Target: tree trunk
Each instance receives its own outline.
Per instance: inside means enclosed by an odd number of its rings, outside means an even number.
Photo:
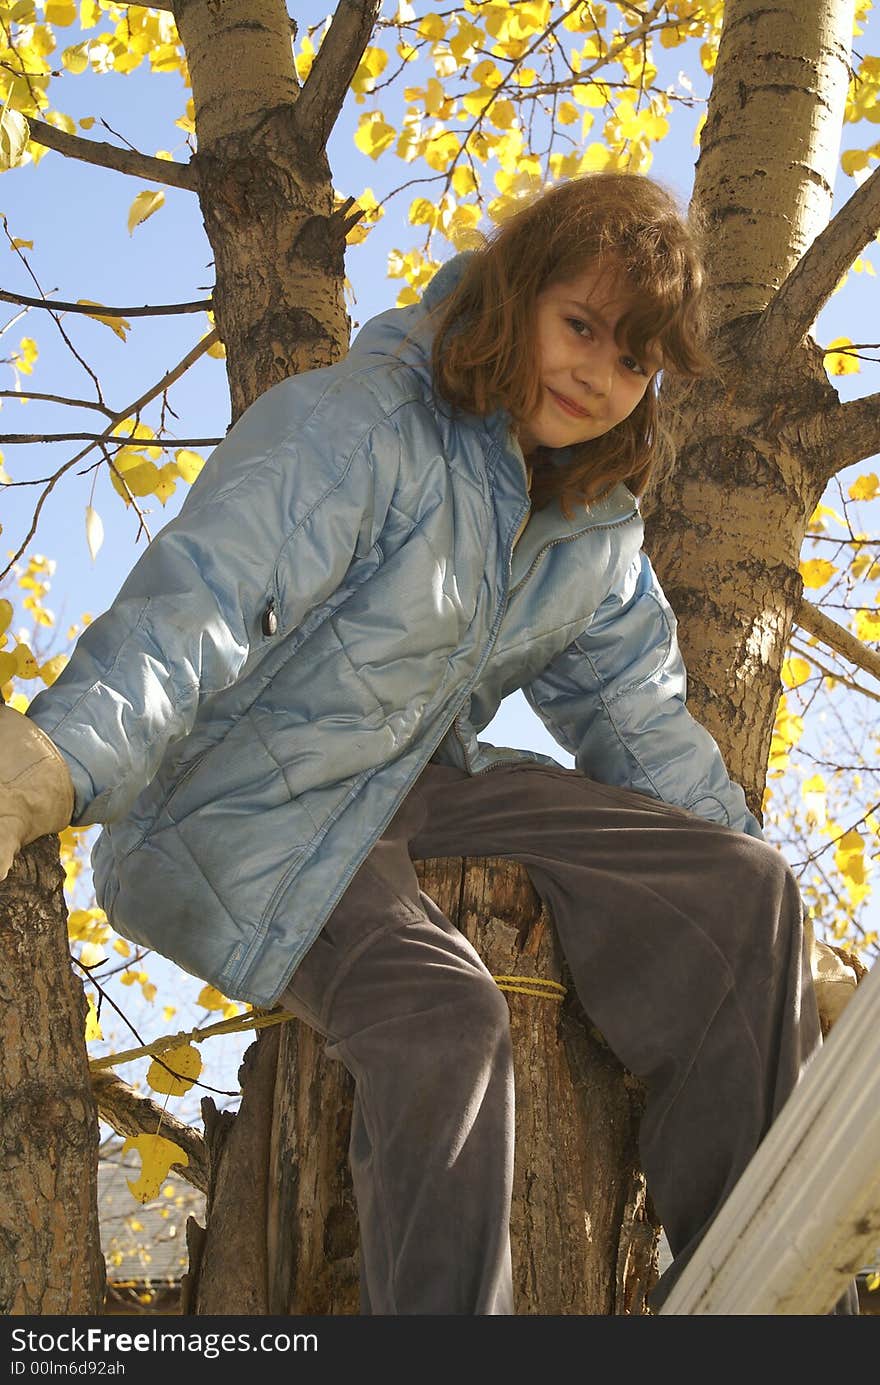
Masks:
[[[347,351],[351,327],[344,303],[346,205],[336,211],[323,121],[315,118],[314,102],[302,103],[292,55],[289,18],[284,0],[178,0],[174,12],[191,74],[199,149],[194,158],[205,228],[215,256],[215,321],[226,349],[233,422],[264,390],[293,374],[334,363]],[[371,31],[370,5],[365,3],[361,52]],[[333,93],[326,82],[324,94],[331,108]]]
[[[97,1203],[98,1126],[84,1039],[86,1007],[81,983],[72,973],[67,940],[67,917],[56,837],[45,837],[20,853],[0,890],[0,1108],[0,1315],[86,1315],[100,1312],[104,1295],[104,1263],[100,1248]]]
[[[808,522],[838,461],[811,448],[801,422],[833,412],[840,405],[814,341],[803,333],[771,357],[763,347],[763,311],[829,218],[849,75],[854,0],[799,0],[796,24],[784,0],[728,0],[694,188],[694,200],[706,221],[710,284],[719,374],[685,387],[664,386],[664,402],[674,420],[676,468],[645,496],[646,544],[680,625],[680,641],[688,674],[688,706],[720,744],[732,776],[744,785],[752,812],[760,813],[770,742],[781,685],[779,673],[804,588],[798,566]]]

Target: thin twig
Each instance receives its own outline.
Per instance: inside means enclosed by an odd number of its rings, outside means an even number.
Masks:
[[[77,313],[92,317],[132,317],[180,314],[211,310],[214,301],[210,298],[186,303],[133,307],[111,307],[96,303],[92,304],[76,303],[57,300],[32,298],[0,289],[0,301],[57,311]]]
[[[101,412],[108,417],[115,418],[114,412],[104,403],[37,392],[10,390],[1,390],[0,399],[5,398],[27,400],[39,400],[58,403],[73,407],[93,409]]]

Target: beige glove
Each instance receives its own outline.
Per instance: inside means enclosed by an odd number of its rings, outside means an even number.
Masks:
[[[25,845],[47,834],[59,832],[69,825],[74,809],[74,788],[66,762],[50,738],[30,718],[0,703],[0,882],[5,878],[18,851]]]
[[[855,993],[857,984],[867,969],[855,958],[834,947],[817,940],[814,935],[811,920],[804,918],[804,929],[809,948],[810,963],[823,1037],[827,1034]]]

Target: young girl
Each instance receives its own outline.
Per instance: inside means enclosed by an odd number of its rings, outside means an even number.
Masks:
[[[26,719],[5,711],[10,848],[68,823],[105,825],[92,854],[97,898],[116,930],[244,1002],[287,1006],[323,1033],[356,1082],[350,1155],[360,1226],[364,1313],[504,1314],[513,1312],[509,1239],[514,1103],[507,1003],[474,949],[419,888],[412,860],[440,856],[507,856],[523,863],[552,915],[581,1003],[626,1066],[648,1084],[640,1147],[649,1186],[675,1259],[654,1295],[659,1305],[821,1041],[794,874],[763,836],[710,735],[688,714],[674,617],[643,551],[638,501],[659,459],[657,372],[696,374],[704,367],[700,264],[694,237],[670,195],[646,177],[600,173],[555,186],[502,224],[481,249],[453,257],[415,306],[383,313],[364,326],[344,361],[273,386],[242,416],[207,462],[179,514],[148,547],[109,610],[89,627],[57,682],[34,699]],[[504,697],[518,688],[577,766],[478,741]]]

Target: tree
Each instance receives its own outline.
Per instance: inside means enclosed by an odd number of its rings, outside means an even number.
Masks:
[[[364,106],[355,141],[372,158],[391,148],[433,180],[409,205],[410,224],[427,228],[425,248],[391,254],[390,273],[406,281],[399,301],[410,301],[434,271],[433,234],[464,246],[480,221],[498,219],[545,180],[604,166],[646,171],[675,106],[695,101],[688,79],[669,90],[658,81],[655,48],[698,50],[713,79],[693,191],[708,225],[718,376],[686,388],[663,387],[676,447],[676,467],[646,496],[647,546],[679,618],[692,713],[713,733],[756,813],[772,801],[765,783],[797,743],[797,719],[781,689],[832,690],[841,677],[819,645],[877,677],[876,612],[855,611],[855,635],[804,599],[803,588],[835,568],[826,558],[801,560],[806,538],[831,538],[824,496],[831,479],[874,453],[880,433],[880,395],[841,403],[826,374],[852,366],[865,349],[842,340],[830,356],[811,335],[817,314],[880,227],[880,184],[873,172],[829,223],[843,119],[870,118],[880,64],[865,56],[850,70],[854,15],[866,17],[871,0],[802,0],[795,25],[780,0],[625,4],[466,3],[461,11],[380,17],[378,0],[340,0],[331,26],[291,38],[291,20],[281,0],[180,0],[161,8],[48,0],[41,25],[29,0],[1,7],[10,78],[2,131],[9,164],[51,150],[197,195],[215,260],[213,296],[176,310],[211,310],[216,324],[174,368],[127,405],[53,478],[96,449],[126,505],[166,496],[197,469],[199,440],[165,441],[169,389],[203,353],[224,348],[233,419],[266,387],[289,374],[336,360],[348,347],[344,254],[385,212],[369,192],[356,199],[335,192],[326,146],[350,89]],[[269,1028],[247,1054],[239,1115],[204,1110],[210,1170],[207,1231],[191,1228],[190,1311],[355,1311],[356,1227],[345,1165],[347,1074],[325,1062],[309,1030],[289,1023]],[[518,1130],[519,1183],[513,1225],[520,1312],[640,1312],[652,1272],[657,1235],[634,1153],[640,1095],[572,1005],[512,1000],[520,1107],[534,1118]],[[29,849],[0,897],[16,963],[6,1015],[12,1036],[0,1062],[3,1090],[27,1080],[27,1106],[79,1112],[78,1143],[96,1161],[95,1102],[80,1033],[86,1007],[70,974],[62,896],[48,843]],[[82,137],[48,102],[55,32],[79,15],[84,31],[107,18],[113,32],[64,49],[66,71],[100,63],[124,72],[143,60],[185,72],[193,88],[186,121],[199,146],[186,164]],[[562,981],[553,935],[522,870],[486,863],[428,863],[422,878],[441,904],[459,899],[458,918],[497,975],[526,974]],[[11,1265],[47,1254],[58,1201],[54,1187],[37,1200],[43,1224],[31,1250],[17,1221],[8,1221],[5,1301],[13,1312],[96,1312],[101,1281],[92,1201],[83,1195],[70,1243],[77,1273],[28,1281]],[[877,823],[871,812],[842,818],[831,797],[827,811],[839,876],[804,880],[805,897],[851,947],[873,941],[852,916],[869,895],[865,858]],[[105,1081],[96,1096],[104,1118],[155,1134],[159,1108]],[[0,652],[3,694],[16,697],[14,679],[54,672],[21,641]],[[848,529],[850,587],[880,578],[867,536]],[[68,1028],[53,1035],[66,1060],[47,1067],[49,1019],[34,1002],[63,996]],[[794,840],[805,840],[825,789],[813,785],[811,802],[787,803]],[[41,983],[35,995],[31,933],[36,912],[47,919]],[[379,108],[413,72],[423,81],[405,88],[399,131]],[[66,303],[122,330],[132,310]],[[586,1121],[609,1138],[593,1166],[586,1157]],[[132,224],[159,209],[161,190],[134,199]],[[873,472],[853,483],[850,499],[869,502],[879,491]],[[847,155],[845,172],[866,171],[879,146]],[[24,1117],[3,1136],[4,1165],[28,1126]],[[19,373],[32,365],[37,345],[28,337],[16,357]],[[40,573],[29,568],[31,611],[40,611]],[[584,1203],[601,1232],[589,1248],[583,1226]],[[30,1145],[24,1162],[36,1187],[41,1152]],[[567,1112],[570,1124],[541,1119],[541,1109]],[[161,400],[158,427],[141,416]],[[196,1135],[188,1144],[194,1164],[204,1155]],[[79,920],[80,939],[102,920]]]

